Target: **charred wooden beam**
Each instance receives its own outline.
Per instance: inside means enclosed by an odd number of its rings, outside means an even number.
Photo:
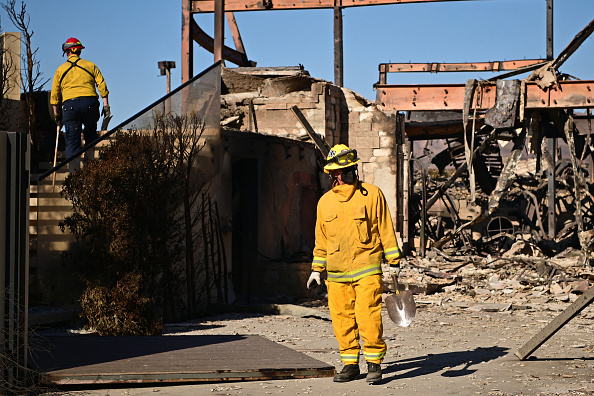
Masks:
[[[336,5],[334,8],[334,84],[340,87],[344,87],[344,72],[343,49],[343,25],[342,8],[337,4],[340,4],[340,0],[335,0]]]
[[[330,149],[325,141],[315,131],[311,125],[307,120],[297,105],[291,106],[291,110],[294,115],[301,124],[308,134],[313,141],[315,145],[321,153],[324,158],[326,158]]]
[[[567,323],[577,315],[594,301],[594,287],[591,287],[537,334],[533,337],[514,354],[521,360],[525,360],[527,358]]]
[[[547,59],[552,60],[554,56],[553,47],[553,0],[547,0],[547,38],[546,42],[547,54]]]
[[[189,23],[190,23],[193,40],[209,52],[214,53],[215,51],[215,40],[200,28],[192,17]],[[227,46],[222,46],[222,58],[239,66],[249,67],[254,65],[254,63],[248,59],[246,54],[235,50]]]
[[[555,59],[553,62],[552,67],[556,70],[578,49],[581,45],[594,31],[594,19],[583,29],[582,29],[566,47]]]
[[[507,70],[512,70],[518,72],[518,74],[538,69],[547,63],[547,60],[539,59],[521,60],[503,61],[483,62],[461,63],[383,63],[379,65],[379,84],[383,85],[387,84],[387,73],[408,72],[429,72],[433,73],[444,72],[469,72],[486,71],[497,72]]]
[[[463,136],[464,130],[462,120],[458,120],[422,122],[410,121],[405,123],[407,137],[411,140],[426,140],[435,139],[454,138]],[[484,124],[484,119],[479,117],[476,121],[476,127],[481,128]]]
[[[192,0],[182,0],[182,52],[182,83],[189,81],[193,76],[193,51],[192,26],[191,21],[193,21],[191,12],[192,4]]]
[[[245,55],[246,53],[236,20],[233,12],[226,12],[226,15],[230,30],[231,31],[235,46],[237,51]]]
[[[225,0],[215,0],[215,7],[214,38],[214,51],[213,51],[215,63],[219,61],[223,60],[224,34],[225,5]]]
[[[546,59],[534,59],[530,60],[518,60],[502,61],[480,62],[446,63],[383,63],[379,65],[380,73],[417,72],[429,72],[433,73],[446,72],[463,72],[486,71],[497,72],[507,70],[516,70],[530,66],[537,65],[542,65],[546,63]]]
[[[376,102],[387,108],[403,111],[417,111],[453,110],[460,111],[464,109],[465,84],[392,85],[384,85],[376,84],[377,92]],[[539,109],[594,108],[594,80],[582,80],[580,81],[560,81],[555,87],[545,90],[541,89],[535,82],[526,83],[524,109]],[[475,98],[470,105],[471,109],[486,110],[496,106],[496,82],[489,81],[478,84],[475,93]]]
[[[300,9],[307,9],[334,8],[336,4],[336,0],[303,0],[298,2],[287,0],[226,0],[225,7],[228,11],[252,11],[275,10]],[[450,1],[469,1],[467,0],[343,0],[338,3],[342,7],[368,6],[393,4],[416,3],[443,2]],[[214,0],[192,0],[192,13],[205,13],[214,11]]]
[[[579,32],[560,54],[553,60],[553,6],[553,0],[547,0],[547,51],[548,67],[556,71],[579,47],[594,31],[594,20],[589,23],[583,30]],[[487,80],[487,81],[491,81],[499,79],[506,79],[522,73],[535,70],[547,64],[536,64],[531,66],[527,66],[520,69],[499,75]]]

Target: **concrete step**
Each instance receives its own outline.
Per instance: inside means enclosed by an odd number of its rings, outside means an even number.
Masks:
[[[53,207],[54,210],[52,210],[52,207],[43,207],[37,212],[31,212],[31,216],[32,220],[40,221],[43,220],[53,220],[60,221],[64,219],[64,217],[72,213],[72,210],[66,210],[65,207]],[[71,209],[71,207],[68,208]]]
[[[42,237],[40,243],[41,246],[37,249],[44,251],[44,254],[51,255],[53,251],[53,253],[59,258],[60,254],[70,248],[72,243],[75,242],[75,238],[70,234],[63,234],[61,235],[47,235]]]
[[[34,193],[30,195],[30,205],[38,205],[39,203],[44,204],[52,202],[56,200],[60,200],[65,202],[69,202],[69,201],[62,197],[60,193],[61,192],[53,192],[49,193]]]
[[[36,235],[39,237],[43,235],[43,236],[50,235],[64,235],[70,231],[66,230],[64,231],[66,232],[62,232],[57,222],[56,224],[52,225],[47,224],[49,225],[37,226],[36,229]]]
[[[34,177],[38,177],[40,175],[33,175],[31,184],[30,189],[31,192],[39,192],[38,187],[48,187],[51,189],[53,183],[57,187],[58,185],[62,185],[65,180],[69,174],[68,172],[56,172],[55,182],[52,176],[49,176],[43,180],[39,181],[40,182],[35,182]],[[56,188],[56,191],[60,191],[60,189]]]
[[[34,210],[43,211],[47,211],[47,207],[50,206],[52,207],[52,210],[57,210],[53,207],[61,207],[69,209],[72,208],[72,204],[67,200],[63,198],[31,198],[32,202],[29,203],[32,212],[34,207],[40,207]]]

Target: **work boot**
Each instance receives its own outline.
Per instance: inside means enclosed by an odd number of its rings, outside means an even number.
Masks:
[[[378,364],[369,362],[367,363],[368,369],[368,373],[366,379],[367,383],[374,383],[382,379],[382,375],[381,368],[380,364]]]
[[[351,381],[357,378],[357,377],[360,373],[359,366],[358,364],[347,364],[349,365],[345,365],[341,372],[334,376],[334,382],[346,382]]]

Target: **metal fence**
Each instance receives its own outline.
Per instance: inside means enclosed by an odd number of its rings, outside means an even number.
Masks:
[[[15,132],[0,132],[0,253],[2,257],[0,265],[0,394],[2,389],[19,388],[26,382],[27,353],[27,334],[28,284],[29,194],[29,164],[30,148],[29,135]]]

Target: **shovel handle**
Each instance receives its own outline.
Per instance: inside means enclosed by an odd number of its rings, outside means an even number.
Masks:
[[[399,290],[398,275],[394,273],[394,274],[391,275],[392,279],[394,283],[395,291],[396,294],[400,294]]]

